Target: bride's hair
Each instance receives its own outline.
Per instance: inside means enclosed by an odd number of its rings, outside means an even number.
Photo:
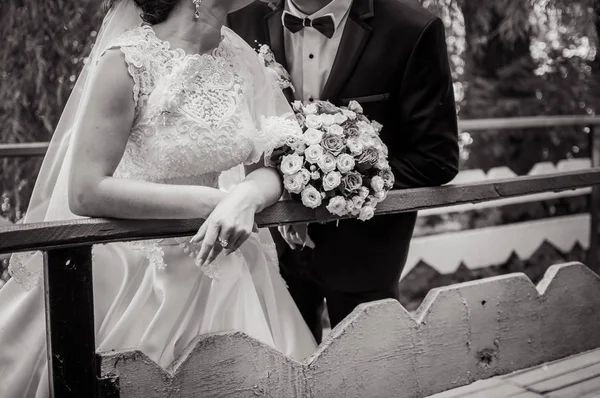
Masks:
[[[104,7],[107,12],[109,10],[120,1],[134,1],[135,3],[140,9],[142,11],[141,16],[142,20],[147,23],[152,25],[160,23],[165,21],[174,7],[180,0],[104,0]]]

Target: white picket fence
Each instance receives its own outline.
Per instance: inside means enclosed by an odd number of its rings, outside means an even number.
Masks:
[[[405,277],[421,260],[442,274],[452,273],[462,264],[471,270],[504,263],[514,253],[522,260],[528,259],[545,241],[564,253],[570,252],[576,244],[587,250],[590,243],[590,213],[573,215],[504,225],[417,237],[412,240],[406,264],[401,279]],[[420,217],[467,211],[576,196],[590,195],[591,187],[554,193],[550,192],[504,199],[496,201],[429,209],[419,212]],[[490,170],[486,173],[481,170],[469,170],[461,171],[451,184],[458,184],[476,182],[491,182],[502,179],[518,177],[509,167],[498,167]],[[527,175],[531,176],[548,175],[561,172],[586,170],[592,166],[589,158],[564,160],[555,165],[549,162],[537,163]]]

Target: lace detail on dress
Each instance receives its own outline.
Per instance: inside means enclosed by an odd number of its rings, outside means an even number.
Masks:
[[[252,81],[244,72],[244,65],[239,61],[234,48],[225,37],[221,43],[212,53],[187,55],[180,49],[171,49],[169,43],[158,39],[150,26],[145,25],[134,30],[130,35],[137,35],[150,43],[130,51],[142,57],[152,57],[153,61],[135,60],[139,64],[150,66],[147,80],[153,82],[153,86],[135,121],[124,155],[115,175],[124,178],[132,178],[162,183],[166,179],[197,176],[229,169],[244,162],[252,150],[251,137],[246,137],[242,132],[250,130],[253,123],[242,100]]]
[[[43,278],[43,267],[39,264],[43,263],[43,254],[39,250],[34,252],[28,252],[14,253],[10,256],[8,270],[11,276],[23,289],[28,291],[34,288],[40,284]]]
[[[262,245],[264,253],[266,259],[268,264],[273,266],[274,269],[279,272],[279,264],[276,246],[274,243],[263,243]]]
[[[153,70],[160,69],[160,64],[165,64],[170,56],[164,43],[149,39],[153,32],[151,27],[147,26],[143,26],[127,31],[122,35],[105,50],[117,48],[123,53],[128,71],[134,83],[133,92],[134,102],[138,111],[141,106],[140,99],[144,100],[154,88],[155,82]]]
[[[143,87],[152,84],[148,82],[141,79],[142,74],[136,69],[141,69],[143,65],[136,65],[135,61],[136,51],[132,47],[128,48],[121,48],[126,60],[127,64],[127,68],[129,73],[132,78],[134,83],[133,90],[133,96],[134,102],[136,109],[138,109],[139,97]]]
[[[264,155],[266,160],[274,149],[288,143],[292,144],[296,137],[301,137],[302,131],[292,113],[288,115],[267,117],[261,116],[259,124],[260,125],[253,138],[254,148],[252,153],[246,161],[246,164],[256,163]],[[269,165],[267,161],[264,164]]]
[[[201,245],[192,243],[189,240],[189,238],[184,238],[185,240],[181,241],[177,238],[176,240],[180,241],[179,246],[183,249],[184,253],[188,254],[194,261],[194,262],[200,269],[204,274],[213,279],[219,279],[222,273],[218,264],[217,261],[215,261],[209,264],[203,264],[201,267],[197,258],[200,250]]]
[[[131,248],[143,252],[149,263],[149,266],[155,267],[159,269],[163,269],[167,266],[164,261],[164,252],[160,244],[163,240],[144,240],[142,241],[136,241],[128,242]]]

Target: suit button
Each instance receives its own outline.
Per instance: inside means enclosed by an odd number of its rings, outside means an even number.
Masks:
[[[314,100],[313,96],[312,98],[311,96],[309,99],[310,102],[313,102]]]
[[[314,57],[313,53],[312,55],[311,53],[309,56],[310,59],[313,59]]]

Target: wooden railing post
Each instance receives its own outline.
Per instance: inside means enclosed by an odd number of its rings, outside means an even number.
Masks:
[[[590,242],[587,262],[587,266],[596,272],[599,272],[598,261],[599,261],[598,257],[600,253],[598,251],[598,240],[600,237],[598,232],[599,226],[600,187],[597,185],[592,186],[592,191],[590,199]],[[600,167],[600,126],[591,126],[589,134],[589,142],[591,165],[593,167]]]
[[[48,364],[48,373],[51,398],[99,398],[96,363],[92,268],[92,246],[71,248],[49,250],[45,255],[45,264],[44,268]]]

